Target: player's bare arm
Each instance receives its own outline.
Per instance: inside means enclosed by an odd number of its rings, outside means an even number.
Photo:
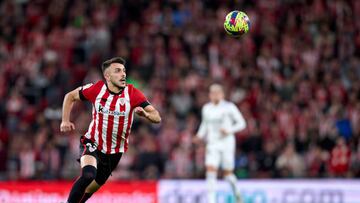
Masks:
[[[134,110],[138,115],[143,117],[150,121],[150,122],[155,123],[159,123],[161,122],[161,118],[159,112],[151,105],[149,105],[144,108],[140,107],[136,107]]]
[[[62,112],[62,121],[60,127],[60,131],[63,132],[67,132],[75,129],[75,125],[71,122],[70,121],[70,115],[73,105],[76,101],[80,101],[80,98],[79,94],[80,86],[79,88],[67,93],[64,98]]]
[[[196,135],[192,137],[192,143],[196,145],[200,145],[204,144],[204,140],[197,135]]]

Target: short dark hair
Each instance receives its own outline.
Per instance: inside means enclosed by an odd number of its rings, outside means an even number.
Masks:
[[[109,59],[102,63],[102,72],[104,73],[105,70],[113,63],[119,63],[123,65],[127,64],[126,63],[125,59],[124,59],[121,57],[116,57]]]

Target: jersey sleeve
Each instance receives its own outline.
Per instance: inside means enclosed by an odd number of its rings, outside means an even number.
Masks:
[[[235,104],[231,104],[229,109],[230,113],[230,117],[231,117],[234,123],[229,130],[229,133],[235,133],[244,129],[245,129],[246,125],[246,122],[243,116],[239,110],[236,106]]]
[[[204,138],[207,132],[207,126],[205,114],[205,107],[203,107],[202,110],[201,117],[201,121],[200,126],[198,130],[197,135],[200,138]]]
[[[134,108],[139,106],[143,108],[144,108],[149,105],[150,105],[150,103],[145,96],[141,91],[134,87],[132,89],[131,99],[130,97],[131,103],[131,107]]]
[[[88,83],[90,84],[87,84],[81,87],[81,89],[79,91],[79,95],[81,100],[87,100],[93,102],[95,101],[96,97],[96,84]]]

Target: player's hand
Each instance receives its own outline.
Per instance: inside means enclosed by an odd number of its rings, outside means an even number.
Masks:
[[[72,122],[68,121],[62,121],[60,125],[60,131],[63,132],[68,132],[72,130],[75,130],[75,126]]]
[[[220,132],[222,136],[227,136],[229,133],[226,129],[222,128],[221,127]]]
[[[135,113],[137,113],[139,116],[146,117],[150,114],[148,113],[141,107],[137,107],[134,109]]]
[[[197,145],[202,144],[202,138],[201,140],[198,136],[194,136],[192,139],[193,144]]]

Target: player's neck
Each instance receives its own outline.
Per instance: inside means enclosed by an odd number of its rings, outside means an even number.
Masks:
[[[116,86],[114,86],[114,85],[110,83],[105,83],[108,85],[106,85],[108,89],[110,92],[111,93],[116,94],[120,94],[123,90],[125,88],[120,88]]]
[[[222,100],[219,100],[211,102],[215,105],[218,105],[221,101]]]

